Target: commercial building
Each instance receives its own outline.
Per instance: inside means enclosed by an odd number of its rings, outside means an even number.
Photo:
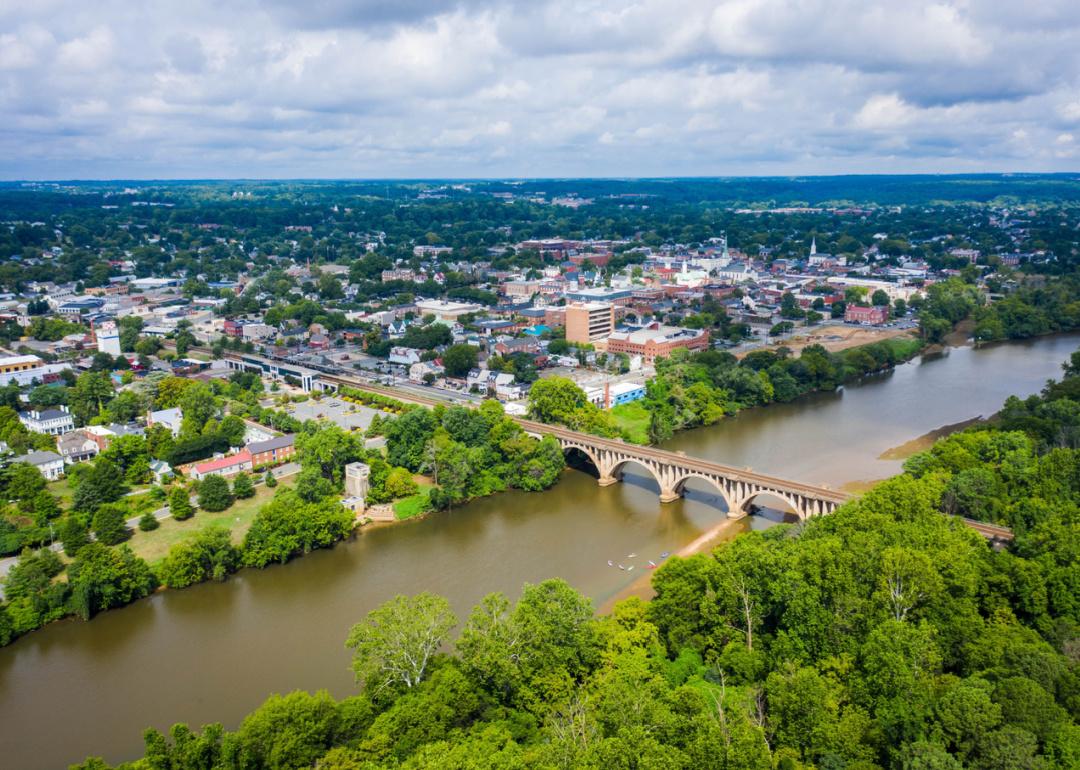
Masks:
[[[629,331],[615,331],[607,338],[607,352],[612,353],[622,353],[641,356],[645,364],[652,364],[656,358],[669,356],[676,349],[685,348],[692,351],[705,350],[709,347],[708,331],[664,326],[655,323],[645,328]]]
[[[646,395],[646,389],[644,385],[630,382],[621,382],[616,384],[605,383],[602,388],[591,388],[586,391],[586,398],[597,407],[605,409],[643,399]]]
[[[18,355],[16,356],[10,356],[0,357],[0,381],[6,384],[10,378],[8,376],[16,373],[30,371],[41,367],[43,363],[42,359],[34,355]]]
[[[845,310],[844,320],[847,322],[874,325],[884,324],[887,321],[889,313],[888,307],[884,306],[876,306],[866,307],[854,305],[848,305]]]
[[[116,323],[111,321],[107,321],[100,324],[95,330],[98,351],[106,353],[115,357],[121,354],[119,330]]]
[[[614,331],[614,308],[612,304],[593,302],[567,305],[565,309],[566,341],[573,343],[592,343],[605,338]]]
[[[479,304],[439,300],[419,300],[415,302],[418,313],[422,316],[430,314],[435,316],[437,320],[452,322],[463,315],[475,313],[482,309]]]

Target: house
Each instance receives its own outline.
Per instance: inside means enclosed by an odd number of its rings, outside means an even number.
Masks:
[[[247,445],[246,450],[250,455],[252,467],[260,467],[268,465],[275,465],[285,462],[293,457],[296,452],[294,434],[286,434],[263,441],[253,442]]]
[[[107,450],[113,440],[118,437],[127,435],[144,436],[146,432],[141,427],[137,426],[112,423],[108,425],[86,426],[82,430],[89,435],[91,439],[97,443],[101,451]]]
[[[62,405],[56,408],[41,410],[33,410],[19,413],[19,419],[26,428],[32,432],[57,436],[74,430],[74,422],[67,405]]]
[[[150,469],[156,484],[162,484],[175,474],[170,464],[164,460],[156,459],[150,460]]]
[[[68,465],[92,459],[99,453],[100,449],[96,441],[84,431],[78,430],[65,433],[57,438],[57,450]]]
[[[395,346],[391,348],[389,359],[389,363],[409,366],[420,362],[421,352],[420,350],[413,348]]]
[[[514,374],[481,369],[472,369],[467,375],[466,384],[470,391],[474,390],[479,393],[489,395],[495,395],[501,398],[513,399],[521,396],[524,390],[524,386],[514,383]]]
[[[195,464],[191,469],[191,477],[196,480],[201,480],[211,475],[219,475],[225,477],[233,476],[241,472],[251,471],[253,466],[251,450],[246,448],[235,454],[226,456],[218,456],[211,460]]]
[[[178,407],[174,408],[148,412],[147,419],[147,427],[149,428],[155,425],[161,425],[170,430],[173,437],[177,437],[180,433],[183,416],[181,408]]]
[[[444,371],[442,367],[438,365],[432,360],[427,362],[419,362],[410,366],[408,376],[410,381],[418,383],[423,382],[425,377],[430,374],[437,379],[443,375]]]
[[[35,451],[22,456],[13,458],[12,462],[19,463],[25,463],[34,467],[41,473],[43,477],[50,481],[59,479],[64,473],[64,460],[62,456],[54,452],[48,451]]]

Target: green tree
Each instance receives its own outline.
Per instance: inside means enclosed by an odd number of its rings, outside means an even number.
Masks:
[[[239,472],[233,481],[233,495],[238,499],[244,499],[249,498],[255,495],[255,488],[251,478],[246,472]]]
[[[478,360],[478,349],[474,346],[466,344],[455,344],[446,349],[442,356],[443,366],[448,377],[462,378],[466,376],[470,370],[476,368]]]
[[[74,560],[68,568],[68,580],[71,587],[71,611],[85,620],[100,611],[123,605],[149,594],[156,588],[157,582],[149,566],[141,559],[135,556],[127,545],[112,549],[101,543],[90,543],[79,550]]]
[[[57,528],[57,533],[65,553],[69,557],[74,557],[83,546],[90,542],[89,528],[85,520],[75,515],[69,515],[62,520]]]
[[[139,531],[147,532],[155,530],[160,527],[160,523],[153,511],[148,511],[140,517],[138,524]]]
[[[169,506],[172,517],[178,521],[186,520],[192,517],[195,512],[190,500],[190,494],[188,490],[182,486],[176,486],[171,491],[169,495]]]
[[[115,504],[106,504],[98,507],[93,516],[92,525],[93,531],[97,540],[107,545],[116,545],[128,538],[130,534],[125,521],[125,508]]]
[[[198,506],[204,510],[213,512],[225,510],[232,505],[234,498],[227,482],[221,475],[213,474],[201,480],[198,487]]]
[[[182,588],[212,579],[221,581],[236,570],[240,563],[239,549],[232,545],[229,531],[222,526],[210,526],[200,531],[193,539],[173,546],[159,567],[158,574],[163,584],[171,588]]]
[[[124,476],[122,470],[106,456],[98,458],[94,463],[79,468],[79,473],[72,477],[74,489],[72,507],[76,511],[94,512],[102,505],[120,500],[125,494],[128,488],[124,482]]]
[[[429,593],[422,593],[412,597],[398,596],[370,612],[363,621],[353,626],[346,641],[346,647],[354,651],[352,666],[357,680],[374,694],[399,687],[414,688],[422,682],[437,653],[446,641],[457,620],[446,599]]]

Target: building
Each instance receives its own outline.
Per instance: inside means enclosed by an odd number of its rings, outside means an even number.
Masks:
[[[196,480],[201,480],[211,475],[219,475],[225,477],[233,476],[241,472],[250,472],[253,466],[252,461],[252,453],[246,448],[235,454],[226,456],[218,456],[211,460],[195,464],[191,469],[191,477]]]
[[[889,309],[887,306],[874,306],[866,307],[855,305],[848,305],[845,310],[844,322],[874,325],[884,324],[888,319]]]
[[[64,473],[65,462],[62,456],[54,452],[48,451],[35,451],[22,456],[13,458],[12,462],[19,463],[25,463],[34,467],[41,473],[44,478],[51,481],[59,479]]]
[[[646,389],[644,385],[628,382],[621,382],[615,384],[605,383],[603,388],[591,388],[586,391],[586,396],[589,401],[602,409],[606,409],[646,398]]]
[[[111,321],[106,321],[98,326],[95,330],[97,342],[97,350],[108,354],[115,357],[121,355],[121,351],[119,331],[117,324]]]
[[[397,364],[406,366],[410,366],[420,362],[421,351],[419,349],[396,346],[391,348],[388,360],[392,364]]]
[[[369,482],[370,470],[369,466],[364,463],[358,462],[355,462],[345,465],[345,490],[347,495],[364,501],[369,491]]]
[[[67,464],[72,464],[89,460],[96,456],[100,450],[98,443],[84,431],[72,431],[57,437],[57,450]]]
[[[623,353],[633,356],[640,356],[646,365],[650,365],[659,357],[667,357],[676,349],[685,348],[692,351],[706,350],[709,346],[708,331],[665,326],[654,323],[643,329],[613,332],[607,339],[607,352],[612,353]]]
[[[294,434],[286,434],[263,441],[253,442],[247,445],[246,450],[251,454],[252,467],[258,467],[281,464],[292,458],[296,452]]]
[[[421,316],[432,315],[438,320],[450,322],[456,321],[461,316],[479,312],[482,308],[479,304],[439,300],[417,300],[415,304],[418,312]]]
[[[161,425],[169,430],[174,437],[178,436],[180,432],[183,416],[181,408],[177,407],[175,408],[167,409],[149,412],[147,418],[147,428],[157,425]]]
[[[592,302],[568,305],[565,309],[565,318],[566,338],[568,342],[581,344],[594,342],[608,337],[614,330],[614,306],[607,303]]]
[[[35,355],[0,356],[0,382],[7,383],[13,374],[30,371],[41,367],[43,363],[42,359]]]
[[[43,410],[33,410],[18,413],[20,421],[31,432],[58,436],[73,430],[74,426],[73,418],[67,406],[62,404],[60,407]]]

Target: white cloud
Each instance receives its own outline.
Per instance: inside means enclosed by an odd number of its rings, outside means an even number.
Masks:
[[[1050,0],[1022,10],[990,0],[651,0],[400,0],[320,0],[302,5],[283,0],[187,0],[182,5],[42,0],[0,6],[0,176],[365,176],[796,173],[909,170],[1070,170],[1077,154],[1075,137],[1080,126],[1080,7],[1066,0]]]

